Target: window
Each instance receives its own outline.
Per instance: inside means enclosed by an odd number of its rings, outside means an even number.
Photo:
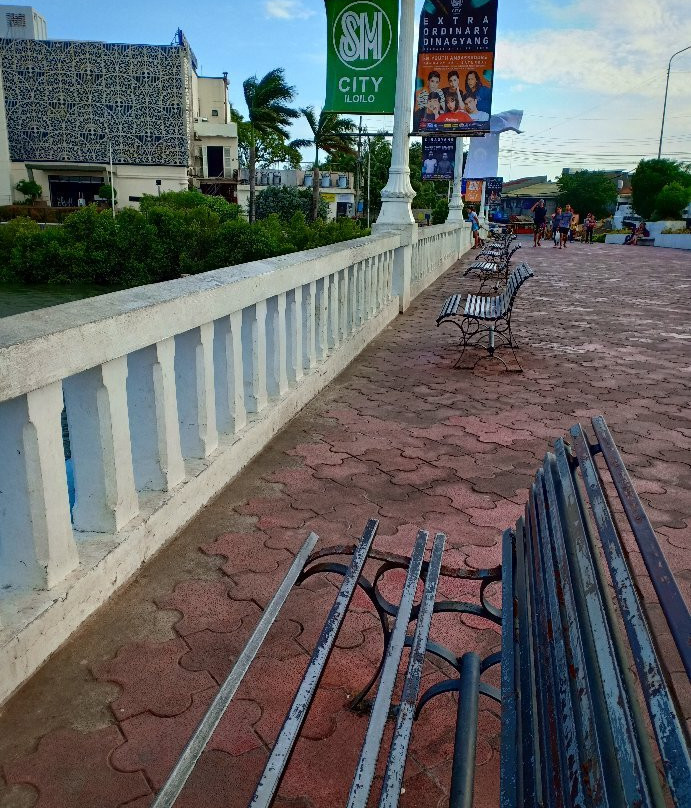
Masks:
[[[217,117],[219,116],[219,112],[218,109],[212,109],[212,117]]]

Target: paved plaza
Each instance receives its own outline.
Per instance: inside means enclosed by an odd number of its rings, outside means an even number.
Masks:
[[[573,244],[565,251],[525,244],[516,257],[531,264],[536,275],[519,293],[513,324],[524,374],[507,373],[498,362],[482,362],[475,372],[451,367],[457,356],[455,328],[435,328],[434,319],[448,293],[474,290],[475,283],[460,276],[472,252],[427,290],[273,441],[248,469],[125,589],[112,599],[0,711],[0,808],[146,808],[228,671],[309,530],[319,533],[322,547],[357,538],[369,517],[381,520],[375,548],[409,554],[418,527],[448,533],[447,562],[479,569],[499,564],[501,531],[520,516],[532,478],[548,447],[573,424],[603,413],[613,433],[687,602],[691,595],[691,254],[678,250]],[[334,581],[315,578],[293,594],[179,800],[179,808],[239,808],[246,805],[336,591]],[[324,808],[344,804],[368,720],[348,709],[349,699],[369,679],[381,652],[380,629],[367,600],[357,595],[279,795],[281,807]],[[449,693],[425,708],[414,732],[401,804],[410,808],[441,808],[447,801],[456,706]],[[474,805],[497,808],[499,782],[499,718],[494,705],[482,698]],[[474,649],[485,655],[499,646],[499,631],[476,617],[437,615],[431,634],[459,654]],[[688,721],[691,711],[688,685],[648,583],[640,588]],[[478,585],[445,580],[439,589],[445,599],[476,599]],[[426,662],[424,687],[446,677],[444,669]],[[401,582],[393,575],[384,588],[392,593]],[[640,555],[630,549],[635,569],[641,569]]]

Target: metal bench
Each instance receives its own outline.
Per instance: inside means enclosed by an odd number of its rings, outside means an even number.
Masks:
[[[570,430],[569,443],[559,439],[535,477],[523,518],[503,533],[502,565],[482,571],[443,565],[446,535],[436,534],[426,561],[429,533],[419,530],[410,558],[383,553],[372,547],[379,523],[370,519],[358,544],[313,550],[318,537],[311,533],[226,680],[151,808],[171,808],[292,588],[317,573],[343,576],[340,588],[249,806],[268,808],[276,796],[356,586],[370,599],[382,625],[384,645],[381,661],[371,681],[350,705],[357,709],[378,681],[375,698],[369,704],[370,717],[346,806],[353,808],[377,803],[381,808],[398,806],[414,722],[431,699],[444,692],[458,692],[449,808],[472,808],[479,697],[493,699],[501,708],[500,808],[543,806],[648,806],[691,805],[691,767],[681,719],[667,683],[636,590],[623,545],[625,534],[608,504],[606,488],[614,487],[634,542],[641,553],[687,671],[691,674],[690,621],[688,612],[606,424],[601,417],[592,419],[596,440],[591,442],[579,425]],[[501,650],[481,659],[476,652],[457,653],[429,639],[434,614],[472,614],[501,626]],[[444,577],[476,581],[480,584],[478,603],[437,600],[438,583]],[[384,574],[395,569],[405,570],[406,580],[398,604],[390,603],[378,589]],[[454,673],[420,695],[423,666],[426,659]],[[411,647],[400,703],[392,704],[404,647]],[[387,760],[379,801],[369,802],[377,764],[383,754]],[[482,682],[482,674],[501,665],[501,688]],[[501,608],[488,599],[488,586],[502,582]],[[388,749],[381,748],[388,720],[396,721]],[[659,777],[652,745],[656,745],[663,766]],[[367,562],[375,562],[369,579],[362,575]],[[593,461],[602,453],[608,474]],[[416,589],[421,581],[425,589],[416,605]],[[332,560],[340,556],[350,558],[348,563]]]
[[[455,294],[446,299],[436,320],[437,327],[444,323],[451,323],[460,329],[462,336],[461,353],[453,367],[458,367],[465,353],[467,347],[481,344],[487,335],[486,344],[488,355],[479,357],[474,364],[473,369],[483,358],[496,358],[509,370],[507,363],[495,353],[498,346],[510,347],[519,370],[522,370],[515,352],[517,346],[511,330],[511,317],[515,300],[519,290],[525,281],[534,275],[528,264],[523,263],[514,268],[508,278],[504,290],[499,295],[487,296],[472,294],[467,296],[462,315],[460,315],[461,295]]]
[[[479,275],[481,281],[478,292],[482,291],[486,284],[491,283],[494,291],[498,291],[507,282],[508,278],[511,259],[516,252],[522,247],[519,243],[511,249],[507,246],[501,245],[495,248],[485,248],[466,269],[463,274],[464,277],[473,274]]]

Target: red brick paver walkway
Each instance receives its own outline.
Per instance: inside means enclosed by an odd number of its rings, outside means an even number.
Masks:
[[[0,761],[6,784],[0,787],[1,808],[146,808],[222,681],[308,530],[316,530],[324,546],[359,534],[369,516],[381,521],[376,547],[408,553],[418,526],[448,533],[450,561],[480,569],[500,562],[500,532],[522,512],[526,489],[548,446],[574,422],[604,413],[617,440],[669,560],[688,599],[691,537],[691,421],[688,398],[691,385],[691,255],[673,250],[573,245],[565,252],[527,247],[518,255],[532,264],[537,276],[522,289],[514,317],[525,374],[506,374],[497,363],[480,365],[477,373],[453,369],[455,331],[434,328],[434,318],[446,294],[473,287],[455,267],[429,290],[291,423],[263,454],[176,541],[149,564],[134,583],[107,604],[5,707],[0,717]],[[182,808],[238,808],[246,803],[303,669],[335,590],[332,582],[315,580],[294,594],[177,804]],[[365,600],[356,599],[282,788],[280,804],[305,808],[325,808],[343,803],[367,721],[347,710],[349,698],[367,679],[381,651],[377,624]],[[454,698],[446,695],[425,710],[414,735],[401,805],[436,808],[446,804],[453,736]],[[483,807],[498,806],[498,714],[492,705],[482,701],[475,803]],[[433,632],[458,653],[471,648],[487,653],[499,645],[497,631],[477,618],[439,616]],[[469,599],[478,593],[473,584],[454,584],[442,583],[444,597]],[[684,698],[685,679],[664,635],[664,655]],[[428,664],[425,685],[441,679],[441,669]],[[643,587],[655,625],[660,621],[648,587]]]

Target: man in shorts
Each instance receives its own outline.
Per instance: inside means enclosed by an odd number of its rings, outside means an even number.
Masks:
[[[539,247],[541,246],[540,242],[544,236],[546,227],[546,209],[544,199],[541,199],[532,206],[531,211],[534,215],[534,247]]]
[[[566,249],[567,245],[567,240],[572,220],[574,215],[571,207],[568,203],[560,216],[559,227],[560,240],[559,249]]]

